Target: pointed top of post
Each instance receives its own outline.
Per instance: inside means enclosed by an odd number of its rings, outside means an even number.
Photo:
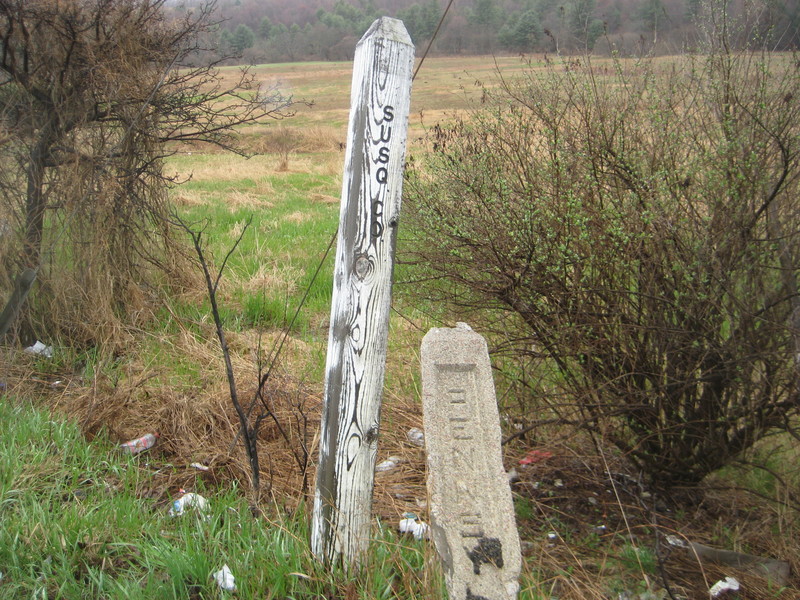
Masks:
[[[404,24],[401,20],[389,17],[381,17],[376,19],[362,37],[357,46],[359,46],[372,36],[375,36],[411,46],[414,46]]]

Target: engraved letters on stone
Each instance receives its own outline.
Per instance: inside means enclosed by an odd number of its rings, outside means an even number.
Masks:
[[[423,399],[432,535],[444,567],[450,600],[509,600],[517,597],[521,563],[520,548],[509,484],[502,464],[499,419],[487,348],[484,339],[463,323],[454,329],[431,329],[422,342]]]

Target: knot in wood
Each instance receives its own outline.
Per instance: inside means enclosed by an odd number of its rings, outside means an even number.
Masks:
[[[368,444],[372,444],[376,442],[378,438],[379,431],[377,425],[373,425],[365,434],[365,442]]]
[[[372,269],[372,264],[367,254],[363,253],[357,255],[355,261],[354,265],[354,269],[355,273],[359,280],[363,281]]]

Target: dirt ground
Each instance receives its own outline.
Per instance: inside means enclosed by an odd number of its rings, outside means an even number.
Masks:
[[[708,599],[710,586],[726,577],[734,577],[742,584],[739,593],[719,596],[741,600],[800,599],[798,544],[792,533],[798,530],[798,511],[791,499],[778,503],[753,495],[724,480],[712,479],[697,488],[658,493],[644,485],[628,464],[609,451],[601,457],[573,435],[562,435],[546,447],[517,440],[505,447],[505,467],[519,475],[512,484],[524,557],[538,587],[558,599]],[[115,383],[102,380],[87,382],[63,373],[34,377],[21,368],[6,375],[8,391],[25,391],[79,422],[89,440],[102,430],[115,443],[152,431],[160,433],[159,444],[139,459],[139,465],[153,474],[151,481],[138,492],[158,507],[165,506],[183,490],[203,490],[238,480],[244,490],[250,485],[249,468],[240,444],[231,447],[239,425],[225,388],[212,374],[189,390],[171,389],[156,373]],[[313,490],[321,398],[281,373],[268,386],[267,401],[255,409],[266,415],[259,432],[263,494],[253,502],[255,511],[270,510],[277,505],[292,511]],[[384,403],[378,463],[391,457],[398,466],[375,475],[374,513],[384,522],[396,526],[407,511],[426,519],[425,462],[424,448],[408,440],[409,429],[422,426],[421,408],[416,403],[390,397]],[[787,561],[793,571],[787,582],[775,583],[760,573],[699,560],[692,551],[669,543],[670,538]],[[243,390],[241,397],[250,400],[254,390]],[[193,463],[209,467],[200,471]]]

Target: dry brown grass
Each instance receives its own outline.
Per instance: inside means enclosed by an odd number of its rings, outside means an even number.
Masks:
[[[284,221],[294,224],[298,224],[306,222],[312,219],[312,215],[306,212],[299,211],[295,211],[283,217]]]
[[[35,376],[35,357],[18,352],[9,359],[4,378],[10,391],[24,396],[36,395],[51,408],[76,420],[90,440],[102,429],[113,442],[122,442],[153,431],[160,434],[159,444],[143,458],[156,475],[156,484],[140,493],[165,504],[180,488],[195,489],[199,480],[210,486],[239,480],[245,490],[249,488],[250,468],[240,443],[230,448],[239,428],[238,418],[230,400],[224,366],[211,322],[194,323],[202,332],[202,337],[182,327],[177,335],[163,335],[151,341],[168,360],[153,359],[149,364],[133,362],[127,365],[122,379],[98,376],[90,382],[68,373]],[[299,452],[304,439],[312,463],[316,461],[316,440],[321,410],[321,383],[304,381],[306,366],[319,360],[319,347],[289,336],[281,355],[281,365],[271,377],[267,395],[270,407],[292,443],[288,445],[273,419],[264,420],[259,435],[262,480],[273,498],[292,508],[303,498],[303,475],[291,450]],[[390,454],[404,458],[397,470],[376,477],[376,511],[388,522],[397,522],[404,511],[420,511],[424,505],[423,450],[405,440],[405,430],[421,424],[421,415],[415,399],[389,396],[385,402],[384,419],[393,425],[384,430],[379,461]],[[227,334],[242,405],[248,405],[254,396],[258,357],[269,353],[275,345],[280,332],[259,333],[254,331]],[[262,272],[250,281],[257,287],[279,278],[284,285],[292,279],[291,274]],[[206,472],[189,466],[196,462],[210,467]],[[313,467],[309,465],[308,480],[313,485]],[[191,374],[176,374],[183,364]]]
[[[207,195],[201,192],[182,190],[180,192],[173,195],[172,201],[176,206],[187,207],[203,205],[207,203]]]
[[[281,124],[250,129],[242,137],[245,147],[252,152],[259,154],[291,155],[293,153],[312,153],[336,151],[342,148],[346,139],[346,128],[326,125],[317,123],[304,126],[287,125]]]
[[[256,186],[254,192],[259,195],[264,196],[270,197],[274,197],[275,193],[274,185],[270,179],[266,178],[261,178],[256,182]]]
[[[236,480],[249,483],[250,469],[240,444],[230,448],[240,425],[231,402],[218,345],[212,338],[202,339],[184,329],[178,336],[156,340],[171,354],[184,355],[195,365],[202,365],[192,385],[175,381],[174,374],[163,370],[157,365],[130,365],[127,377],[118,385],[100,377],[83,385],[73,380],[54,400],[53,406],[76,419],[90,438],[100,430],[105,430],[112,440],[121,442],[149,432],[158,432],[161,437],[157,446],[146,459],[153,465],[168,463],[175,467],[159,473],[159,495],[166,499],[180,488],[195,488],[197,479],[213,484]],[[272,484],[272,491],[279,497],[295,502],[301,497],[302,474],[273,421],[266,420],[259,431],[262,479]],[[319,410],[319,395],[304,390],[286,375],[277,373],[268,386],[271,409],[293,440],[298,440],[294,422],[301,410],[309,417],[309,442],[317,426]],[[242,404],[250,404],[258,374],[253,357],[261,348],[270,346],[273,340],[268,337],[260,339],[254,335],[231,335],[232,358]],[[306,351],[302,343],[289,340],[287,354],[299,355]],[[199,463],[210,467],[209,471],[198,471],[190,463]],[[212,327],[209,322],[204,327],[210,336]]]
[[[312,133],[320,127],[322,135],[310,136],[318,151],[328,149],[320,146],[344,141],[350,105],[350,90],[352,74],[352,62],[335,62],[298,65],[257,65],[253,71],[264,86],[273,86],[296,99],[314,103],[310,106],[297,105],[297,115],[290,122],[292,127],[300,126]],[[476,80],[493,81],[495,69],[500,67],[507,75],[522,70],[523,63],[518,56],[462,56],[427,58],[412,88],[410,127],[415,136],[420,134],[420,115],[434,114],[430,111],[454,111],[464,109],[470,99],[479,97],[479,89],[473,85]],[[235,68],[224,68],[222,72],[224,81],[232,82],[237,73]],[[247,131],[261,136],[262,130],[253,127]],[[313,151],[306,148],[302,147],[303,151]]]
[[[266,290],[272,290],[273,294],[278,290],[287,295],[294,294],[297,290],[297,283],[303,276],[303,271],[288,264],[283,265],[279,263],[275,262],[270,264],[261,264],[257,272],[250,277],[245,281],[241,281],[237,278],[232,279],[232,285],[247,292],[254,292]]]
[[[519,522],[532,589],[541,596],[570,600],[618,598],[608,588],[613,580],[631,590],[646,578],[656,590],[665,584],[660,572],[637,573],[621,567],[617,559],[626,543],[655,547],[655,529],[713,545],[728,541],[738,549],[791,561],[795,574],[799,570],[798,513],[791,507],[800,489],[786,486],[775,495],[784,502],[770,502],[737,490],[713,489],[712,484],[663,499],[663,510],[653,510],[657,497],[628,478],[608,475],[623,472],[636,479],[619,456],[603,464],[586,440],[577,439],[571,431],[552,428],[506,448],[506,468],[513,468],[531,447],[552,451],[553,458],[523,470],[514,495],[531,503],[535,514]],[[121,374],[87,381],[72,373],[37,374],[35,358],[18,352],[3,355],[3,378],[11,392],[40,398],[42,402],[77,419],[90,439],[102,429],[116,443],[156,430],[161,434],[160,444],[139,461],[155,473],[155,484],[140,492],[165,504],[180,488],[195,489],[199,480],[211,486],[237,481],[247,490],[251,472],[240,443],[230,448],[240,425],[229,398],[222,360],[210,320],[185,328],[176,320],[177,334],[129,341],[128,356],[133,356]],[[424,332],[411,322],[393,318],[378,461],[394,456],[402,458],[397,469],[375,475],[374,511],[386,524],[395,525],[404,511],[425,515],[425,451],[407,441],[406,431],[422,424],[419,390],[413,386],[419,368],[418,345]],[[323,385],[319,377],[310,375],[324,350],[324,330],[320,322],[318,342],[289,338],[269,387],[270,406],[290,438],[288,445],[271,419],[264,422],[259,439],[262,480],[278,503],[294,507],[303,496],[303,476],[292,453],[304,440],[314,463]],[[337,146],[349,104],[349,67],[321,65],[277,78],[299,96],[319,97],[316,107],[300,114],[310,131],[298,137],[298,149],[291,154],[285,172],[340,173],[342,158]],[[490,59],[472,58],[432,59],[413,86],[412,125],[419,134],[420,113],[427,124],[464,107],[474,76],[487,77],[494,66]],[[707,587],[724,576],[735,575],[746,587],[739,599],[800,599],[797,579],[785,591],[769,590],[764,580],[747,573],[700,565],[691,557],[673,552],[664,561],[666,580],[677,597],[708,600]],[[215,154],[212,159],[193,164],[193,180],[236,181],[248,178],[256,182],[255,192],[225,191],[228,203],[255,208],[280,201],[273,183],[277,161],[275,154],[244,158]],[[257,357],[272,349],[280,332],[227,334],[243,403],[252,399],[257,375]],[[294,292],[300,273],[278,256],[264,256],[269,260],[253,275],[231,273],[222,283],[252,290],[275,288]],[[174,200],[188,207],[206,202],[211,193],[179,191]],[[181,300],[203,301],[206,292],[199,281],[185,287]],[[309,202],[336,203],[340,199],[312,191]],[[137,343],[161,348],[160,354],[140,349],[142,358],[136,359]],[[275,75],[276,67],[259,67],[266,80]],[[209,472],[190,467],[193,461],[210,466]],[[258,224],[262,232],[275,225],[265,220]],[[241,231],[241,222],[229,231],[233,238]],[[598,535],[591,530],[602,523],[607,529]],[[557,530],[558,540],[547,539],[550,530]],[[500,63],[513,66],[518,60],[508,58]],[[304,212],[287,218],[306,219]],[[307,480],[314,485],[313,467]]]
[[[700,561],[690,551],[670,546],[664,538],[669,535],[723,549],[732,550],[789,561],[794,574],[798,573],[798,545],[794,537],[768,534],[777,525],[773,510],[779,505],[736,488],[727,480],[719,490],[719,482],[710,481],[692,490],[676,490],[670,494],[659,493],[642,483],[624,460],[609,453],[604,461],[590,445],[557,429],[542,434],[538,448],[552,453],[552,457],[527,467],[517,464],[524,454],[508,448],[507,467],[517,467],[521,479],[513,485],[517,498],[526,498],[536,517],[519,522],[529,566],[539,572],[538,589],[554,593],[559,598],[616,598],[619,592],[641,590],[646,583],[651,591],[678,598],[706,600],[710,586],[727,576],[735,576],[745,590],[738,599],[795,599],[800,597],[799,579],[795,576],[784,589],[754,572]],[[637,566],[631,550],[635,546],[647,552]],[[750,532],[733,543],[729,533],[736,528]]]
[[[207,181],[222,182],[231,181],[238,182],[244,179],[260,180],[266,175],[273,171],[272,158],[265,156],[254,156],[249,158],[230,154],[216,154],[214,155],[204,155],[202,160],[192,160],[190,167],[176,168],[178,176],[182,178],[190,178],[194,181]]]
[[[731,480],[710,481],[698,488],[662,495],[640,483],[623,458],[609,452],[603,461],[588,441],[568,430],[550,426],[531,433],[533,437],[506,446],[506,469],[517,468],[521,479],[513,486],[515,497],[529,502],[534,514],[518,521],[532,590],[566,600],[607,599],[647,583],[654,592],[667,586],[676,598],[706,600],[708,586],[727,576],[735,576],[745,589],[739,600],[796,600],[800,595],[797,578],[781,591],[753,573],[699,562],[688,553],[663,547],[663,535],[674,534],[709,545],[788,560],[796,574],[800,564],[796,532],[798,513],[792,506],[799,489],[791,487],[777,489],[774,503],[733,488]],[[212,486],[237,480],[248,490],[249,465],[240,445],[230,448],[239,424],[230,402],[221,358],[210,321],[198,324],[201,335],[185,330],[152,341],[170,357],[169,368],[160,366],[161,361],[128,365],[125,377],[115,382],[101,376],[86,382],[65,374],[35,375],[33,356],[14,356],[3,373],[11,391],[35,396],[78,420],[89,438],[102,429],[117,443],[156,430],[162,435],[159,445],[141,459],[154,474],[154,482],[139,493],[165,505],[179,488],[196,489],[199,481]],[[418,339],[422,333],[410,321],[394,320],[391,333],[397,344],[389,354],[378,462],[391,456],[401,458],[398,468],[375,477],[374,512],[388,526],[395,526],[403,512],[414,512],[426,519],[425,451],[406,440],[408,428],[422,426],[418,392],[409,383],[418,369]],[[320,345],[289,337],[280,365],[269,386],[270,405],[296,450],[305,438],[312,461],[316,461],[316,445],[321,409],[321,383],[306,376],[308,366],[319,359]],[[303,496],[303,477],[290,448],[272,421],[265,421],[259,439],[262,481],[271,493],[265,500],[294,508]],[[242,401],[251,399],[257,375],[256,358],[274,346],[278,333],[243,332],[228,335]],[[626,547],[638,546],[652,552],[661,539],[662,564],[652,571],[620,562]],[[525,468],[518,462],[532,447],[549,451],[552,457]],[[187,377],[176,375],[176,357],[182,357],[196,373]],[[211,468],[202,472],[190,466],[195,461]],[[266,271],[260,275],[267,281],[274,275]],[[313,467],[307,477],[313,487]],[[308,420],[305,431],[302,425],[303,414]]]
[[[335,197],[322,194],[312,194],[310,199],[312,202],[324,204],[338,204],[340,201],[340,199]]]
[[[224,202],[231,212],[235,212],[240,209],[269,209],[275,205],[271,202],[264,199],[261,195],[248,192],[244,192],[236,190],[232,190],[226,194]]]
[[[302,135],[299,147],[301,151],[313,153],[342,150],[346,140],[346,129],[317,124],[307,127],[301,128]]]
[[[608,465],[566,432],[553,430],[537,432],[546,443],[533,446],[553,452],[552,458],[523,469],[517,463],[531,446],[523,443],[507,449],[506,466],[518,468],[522,479],[513,485],[516,498],[526,498],[534,510],[533,518],[518,522],[532,591],[565,600],[608,599],[625,590],[664,590],[665,582],[676,598],[706,600],[708,587],[727,576],[737,577],[745,591],[738,600],[795,600],[800,597],[797,578],[782,591],[754,573],[702,563],[684,551],[665,549],[660,567],[638,571],[636,566],[619,562],[627,547],[634,546],[654,551],[657,535],[677,534],[693,541],[725,547],[719,535],[735,535],[734,549],[791,561],[795,574],[798,567],[797,540],[767,533],[776,528],[776,509],[785,523],[796,521],[797,514],[739,491],[715,489],[713,483],[669,497],[659,496],[638,483],[622,459],[609,457]],[[196,489],[199,481],[212,486],[238,480],[246,490],[250,471],[241,445],[230,447],[239,425],[229,400],[216,343],[186,333],[157,341],[205,365],[192,385],[169,384],[170,375],[150,365],[116,385],[101,378],[84,383],[61,378],[38,379],[17,360],[15,369],[7,371],[14,390],[18,381],[47,399],[55,409],[77,417],[89,437],[102,429],[119,442],[156,430],[162,435],[159,445],[141,459],[154,474],[153,482],[139,493],[165,505],[179,488]],[[374,512],[388,526],[395,527],[402,513],[409,511],[426,518],[424,450],[406,441],[406,430],[422,423],[417,399],[387,390],[378,460],[400,457],[398,468],[375,477]],[[293,441],[305,434],[313,459],[322,401],[319,387],[305,388],[282,368],[270,386],[270,404]],[[293,509],[303,494],[303,477],[288,447],[274,424],[266,421],[259,437],[262,477],[271,492],[265,499]],[[256,372],[252,358],[259,349],[271,346],[275,336],[258,337],[250,333],[230,336],[242,397],[249,400]],[[288,364],[302,365],[315,350],[301,341],[289,339],[286,357]],[[309,419],[307,432],[297,425],[300,406]],[[195,461],[211,468],[202,472],[190,466]],[[601,533],[592,533],[598,525],[606,526]],[[314,483],[313,468],[307,481]]]

